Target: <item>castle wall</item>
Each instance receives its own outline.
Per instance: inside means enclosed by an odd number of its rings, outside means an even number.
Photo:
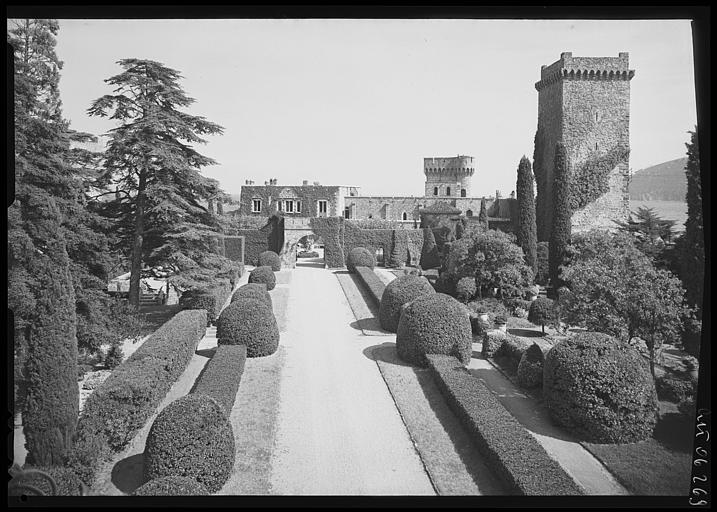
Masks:
[[[407,220],[420,220],[418,213],[418,208],[428,204],[427,199],[423,197],[409,196],[402,197],[390,196],[364,196],[360,197],[344,197],[346,206],[351,209],[351,219],[369,219],[402,220],[403,211],[407,213]]]
[[[344,196],[349,187],[314,185],[285,186],[277,185],[244,185],[241,190],[239,214],[255,216],[266,217],[277,211],[277,202],[281,200],[293,199],[301,202],[301,212],[284,213],[289,217],[319,217],[318,206],[318,200],[327,200],[327,213],[321,216],[343,216]],[[254,199],[262,200],[260,212],[252,212],[252,203]]]

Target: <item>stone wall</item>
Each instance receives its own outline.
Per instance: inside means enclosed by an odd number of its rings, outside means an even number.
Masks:
[[[348,187],[316,185],[283,186],[279,185],[244,185],[241,190],[239,214],[266,217],[277,210],[277,201],[291,199],[301,201],[301,212],[284,213],[288,216],[303,217],[319,217],[318,200],[327,200],[328,211],[324,216],[336,216],[343,215],[344,201],[343,194],[347,192]],[[262,203],[262,212],[252,212],[252,203],[253,199],[260,199]]]

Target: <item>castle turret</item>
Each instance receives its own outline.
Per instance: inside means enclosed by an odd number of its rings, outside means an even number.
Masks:
[[[571,52],[564,52],[554,64],[541,66],[541,79],[534,85],[538,92],[538,127],[534,165],[537,189],[537,220],[539,241],[549,240],[552,225],[553,173],[555,148],[558,141],[565,144],[571,175],[576,182],[582,183],[571,199],[574,209],[572,221],[574,233],[597,226],[615,227],[613,220],[625,220],[629,213],[629,113],[630,107],[630,82],[635,72],[629,69],[629,53],[619,53],[618,57],[573,57]],[[599,176],[601,168],[608,168],[606,176]]]
[[[425,196],[432,198],[445,198],[470,197],[471,179],[475,171],[475,162],[473,156],[460,156],[453,157],[436,157],[424,158],[424,172],[426,176],[425,187]]]

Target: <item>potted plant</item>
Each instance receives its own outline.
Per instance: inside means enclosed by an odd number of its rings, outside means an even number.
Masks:
[[[502,314],[498,314],[495,318],[495,325],[496,329],[500,330],[503,332],[507,332],[507,319],[506,315]]]

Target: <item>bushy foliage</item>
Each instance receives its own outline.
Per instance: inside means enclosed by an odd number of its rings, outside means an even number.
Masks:
[[[155,419],[148,434],[144,454],[144,476],[146,481],[169,476],[181,476],[193,478],[213,493],[219,491],[228,479],[234,466],[235,454],[234,434],[226,412],[218,402],[208,396],[197,394],[189,394],[169,404]]]
[[[534,275],[537,274],[537,229],[536,220],[535,199],[533,185],[533,176],[530,161],[527,157],[523,156],[520,161],[517,173],[516,193],[517,197],[519,216],[519,221],[517,235],[517,243],[522,248],[525,255],[526,264],[532,269]]]
[[[380,301],[379,316],[381,327],[386,330],[392,332],[397,332],[401,311],[401,307],[405,304],[421,296],[434,294],[435,291],[426,278],[409,275],[404,275],[390,282],[385,288]]]
[[[134,491],[133,496],[185,496],[200,495],[204,496],[210,494],[206,487],[193,478],[181,476],[168,476],[151,480],[147,482]]]
[[[593,154],[581,165],[576,169],[569,183],[569,202],[572,213],[588,205],[609,191],[610,187],[609,181],[610,173],[621,163],[627,162],[629,154],[629,148],[617,146],[603,154]]]
[[[121,344],[115,343],[110,346],[106,355],[104,361],[106,368],[111,369],[115,368],[122,363],[124,356]]]
[[[669,264],[667,257],[668,244],[672,242],[674,237],[673,228],[677,221],[662,219],[653,208],[639,207],[636,212],[631,212],[626,222],[615,221],[621,230],[633,236],[636,247],[652,259],[656,266],[663,268],[668,268]]]
[[[623,233],[612,234],[596,230],[576,237],[570,248],[570,263],[565,267],[564,277],[569,284],[571,299],[566,307],[569,314],[583,322],[589,330],[607,333],[628,342],[637,336],[645,341],[650,352],[653,375],[655,352],[663,342],[678,339],[683,320],[690,315],[690,310],[684,304],[684,291],[679,280],[668,271],[656,269],[651,260],[635,247],[631,237]]]
[[[688,210],[688,216],[685,225],[685,233],[680,258],[682,265],[681,275],[687,292],[687,299],[690,304],[697,308],[699,318],[701,318],[702,303],[704,292],[705,258],[705,248],[704,237],[702,180],[700,170],[700,158],[699,143],[697,126],[694,131],[690,131],[690,142],[686,143],[688,160],[685,170],[687,179],[687,191],[686,198]]]
[[[702,322],[693,316],[689,316],[683,323],[681,331],[681,340],[682,348],[691,355],[696,357],[699,356],[702,337]]]
[[[118,452],[122,450],[151,415],[174,383],[184,370],[194,354],[197,345],[206,332],[206,312],[202,310],[181,311],[158,329],[88,397],[77,425],[77,432],[69,462],[70,466],[88,486],[92,485],[101,459],[111,451]]]
[[[437,293],[422,296],[403,306],[398,325],[396,341],[396,347],[399,357],[407,362],[421,366],[426,366],[425,354],[443,354],[456,356],[466,366],[470,361],[472,353],[472,340],[470,323],[467,311],[460,303],[451,297],[444,294]]]
[[[558,143],[555,150],[553,192],[553,224],[549,241],[549,276],[552,286],[556,288],[562,286],[563,282],[560,278],[560,271],[565,259],[567,247],[570,242],[572,226],[571,221],[572,213],[570,202],[571,176],[564,143]]]
[[[502,303],[496,299],[481,299],[481,300],[469,302],[468,305],[469,309],[479,314],[488,313],[492,314],[493,317],[502,316],[508,316],[508,311]]]
[[[272,271],[281,271],[281,260],[279,256],[276,252],[272,251],[265,251],[260,253],[258,259],[258,266],[266,266],[271,267]]]
[[[537,272],[535,278],[535,283],[542,286],[546,286],[549,281],[549,243],[544,241],[537,244]]]
[[[505,338],[493,355],[494,358],[498,359],[514,373],[517,369],[520,362],[525,352],[532,344],[532,342],[526,339],[508,333]]]
[[[656,424],[658,407],[654,382],[642,357],[634,348],[602,333],[584,332],[560,342],[549,351],[545,359],[543,392],[550,415],[556,422],[583,436],[586,440],[599,443],[621,443],[641,441],[650,437]]]
[[[485,198],[481,198],[480,209],[479,213],[478,218],[479,225],[482,230],[488,230],[489,226],[487,211],[486,203]]]
[[[82,484],[81,480],[71,469],[61,466],[39,466],[25,465],[22,470],[29,472],[20,478],[19,483],[37,488],[47,496],[80,496],[82,493]],[[28,470],[39,470],[48,475],[54,480],[56,488],[54,494],[51,486],[47,479]]]
[[[543,297],[539,297],[531,303],[529,310],[528,319],[533,324],[541,326],[543,334],[545,333],[545,324],[549,325],[555,322],[556,315],[555,306],[555,302],[551,299]]]
[[[233,295],[231,301],[232,303],[243,298],[253,298],[265,301],[267,305],[273,312],[273,305],[270,293],[268,293],[266,284],[262,283],[247,283],[236,290]]]
[[[242,345],[223,345],[218,346],[212,358],[207,364],[191,392],[209,396],[215,399],[230,416],[235,400],[243,373],[247,355],[246,346]]]
[[[260,266],[251,271],[248,280],[249,283],[258,283],[265,284],[268,291],[273,290],[276,285],[276,278],[271,268],[267,266]]]
[[[526,388],[532,388],[541,386],[543,381],[543,374],[544,356],[543,352],[538,345],[533,344],[526,349],[521,358],[517,368],[517,377],[519,385]]]
[[[581,495],[582,491],[560,465],[552,459],[541,445],[505,408],[494,393],[488,389],[482,381],[469,373],[455,358],[443,355],[427,355],[429,367],[440,390],[445,397],[451,409],[470,434],[492,472],[502,481],[511,494],[532,495]]]
[[[279,329],[273,311],[269,309],[264,301],[250,298],[243,298],[234,302],[224,309],[217,323],[217,336],[219,345],[245,345],[247,349],[247,357],[261,357],[271,355],[279,348]]]
[[[477,292],[477,288],[475,278],[471,277],[462,277],[457,281],[456,286],[456,298],[460,301],[466,303],[470,300],[475,296]]]
[[[362,247],[358,247],[351,250],[348,255],[346,265],[349,272],[356,273],[356,267],[365,267],[373,269],[375,267],[376,263],[374,255],[367,249]]]
[[[207,324],[208,326],[216,322],[217,315],[225,303],[231,292],[231,286],[228,280],[225,279],[221,280],[216,280],[209,286],[186,291],[182,295],[179,300],[179,304],[185,309],[203,309],[207,311]]]
[[[527,318],[528,314],[532,301],[527,300],[519,298],[511,298],[504,301],[504,304],[507,309],[509,314],[521,318]]]
[[[485,357],[493,357],[507,338],[508,334],[501,330],[492,329],[484,331],[482,339],[482,355]]]
[[[501,298],[521,296],[525,288],[531,284],[533,280],[532,270],[525,264],[523,250],[513,242],[508,234],[495,230],[470,231],[461,239],[451,243],[446,272],[455,282],[462,277],[474,277],[480,296],[486,295],[495,288]]]
[[[667,374],[655,379],[657,395],[660,400],[665,400],[676,403],[679,403],[690,398],[694,398],[696,394],[696,382],[688,378],[680,378]]]

